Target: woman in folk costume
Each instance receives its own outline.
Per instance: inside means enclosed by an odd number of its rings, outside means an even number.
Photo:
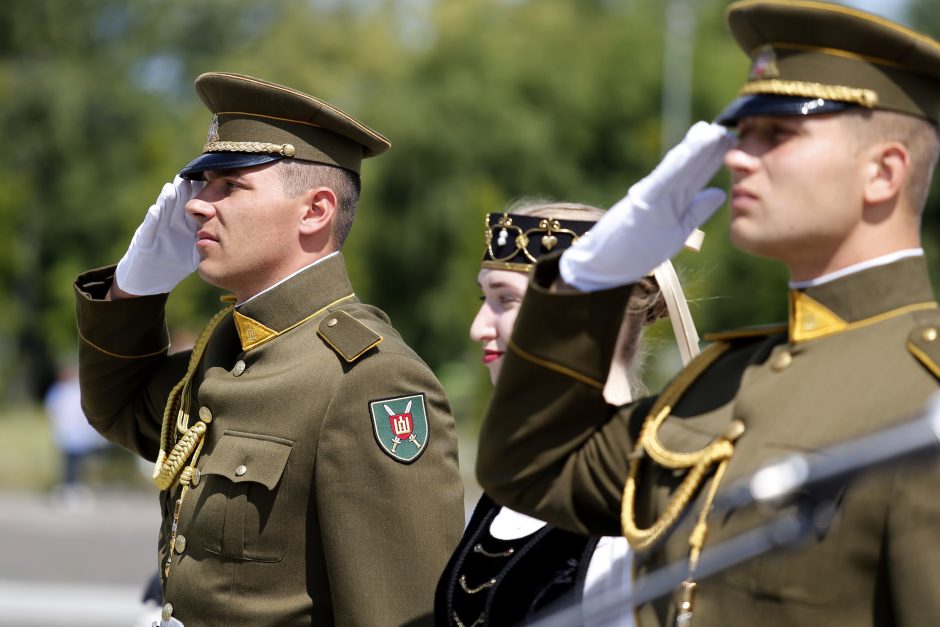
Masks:
[[[526,621],[554,600],[581,601],[585,610],[591,606],[591,598],[617,589],[628,595],[631,587],[632,555],[623,537],[589,537],[568,532],[496,504],[485,493],[477,504],[461,540],[438,584],[435,600],[435,623],[455,627],[509,625]],[[470,337],[483,345],[483,360],[495,384],[528,281],[528,273],[540,257],[570,248],[604,213],[602,209],[580,204],[524,200],[512,204],[505,213],[492,213],[486,217],[485,250],[478,278],[484,300],[470,328]],[[698,337],[673,266],[667,261],[645,279],[629,301],[604,394],[611,404],[628,404],[641,389],[637,374],[642,360],[642,332],[645,325],[669,315],[684,364],[698,353]],[[631,613],[614,617],[593,617],[586,611],[583,620],[588,627],[631,627],[636,624]],[[700,242],[700,231],[689,242]]]

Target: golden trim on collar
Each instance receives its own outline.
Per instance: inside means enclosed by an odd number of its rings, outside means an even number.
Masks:
[[[740,91],[740,95],[761,94],[770,94],[786,96],[797,96],[813,98],[819,98],[857,104],[867,108],[873,108],[878,104],[879,96],[874,90],[835,85],[788,80],[769,79],[767,80],[757,80],[746,83]]]
[[[847,322],[820,303],[803,292],[790,291],[790,340],[793,344],[821,338],[860,328],[915,311],[938,308],[935,302],[916,303],[885,312],[871,317],[852,322]]]
[[[297,327],[321,314],[328,309],[344,301],[354,297],[355,293],[350,293],[321,308],[299,321],[280,331],[275,331],[237,311],[233,314],[243,351],[247,352]],[[246,331],[243,335],[243,326]]]

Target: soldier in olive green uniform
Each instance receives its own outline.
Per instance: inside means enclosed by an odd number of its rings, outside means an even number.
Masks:
[[[501,503],[580,533],[611,534],[621,530],[635,549],[641,575],[673,562],[687,564],[689,576],[676,593],[638,608],[639,625],[801,626],[927,625],[940,618],[940,475],[937,464],[906,465],[855,480],[837,493],[838,516],[797,549],[763,556],[698,582],[694,576],[700,552],[764,523],[772,513],[749,506],[718,514],[710,511],[716,492],[790,452],[808,453],[884,428],[918,413],[938,387],[940,318],[919,241],[920,217],[938,150],[937,122],[940,111],[940,45],[927,37],[877,17],[822,2],[743,1],[729,7],[729,28],[753,60],[749,83],[718,121],[738,128],[738,138],[729,137],[719,125],[701,124],[564,256],[539,263],[527,293],[481,437],[477,471],[484,489]],[[723,161],[733,176],[730,237],[740,249],[782,261],[791,273],[789,324],[722,334],[657,396],[623,408],[607,406],[601,394],[629,286],[658,260],[676,253],[684,237],[719,205],[721,194],[701,189]],[[638,249],[650,251],[649,265],[630,264]]]
[[[357,204],[359,162],[390,147],[384,138],[325,102],[285,87],[240,75],[211,73],[196,79],[198,93],[214,115],[205,150],[165,187],[118,266],[85,273],[76,282],[83,402],[91,423],[107,438],[157,463],[153,477],[161,490],[163,518],[158,555],[166,602],[161,625],[394,625],[430,623],[434,586],[463,528],[463,503],[453,424],[446,395],[430,370],[399,336],[382,312],[357,300],[339,250]],[[231,303],[210,322],[192,351],[167,356],[166,293],[196,268],[205,281],[233,292]]]

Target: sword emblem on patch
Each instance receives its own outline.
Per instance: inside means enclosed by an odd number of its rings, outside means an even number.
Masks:
[[[410,463],[417,459],[423,451],[428,439],[429,431],[425,405],[425,398],[422,393],[408,396],[380,400],[370,402],[370,412],[376,441],[384,452],[397,461],[404,463]]]

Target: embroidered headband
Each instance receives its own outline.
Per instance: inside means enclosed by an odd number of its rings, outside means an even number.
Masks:
[[[548,253],[567,249],[595,224],[595,221],[586,221],[550,218],[527,215],[504,213],[489,213],[485,218],[485,247],[482,263],[482,268],[524,272],[528,272],[539,259]]]

